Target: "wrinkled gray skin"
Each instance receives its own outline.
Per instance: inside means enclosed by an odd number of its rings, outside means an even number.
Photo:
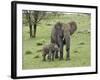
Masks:
[[[58,54],[58,50],[59,50],[57,45],[53,43],[46,45],[43,47],[43,52],[42,57],[43,55],[43,61],[46,61],[46,56],[50,62],[51,60],[54,61],[54,58],[55,54]]]
[[[77,29],[77,27],[76,22],[73,21],[68,23],[67,24],[59,22],[55,24],[51,32],[51,43],[53,43],[57,44],[60,50],[60,60],[64,59],[63,58],[63,46],[66,45],[66,60],[70,60],[70,37]],[[56,58],[58,58],[58,52],[55,57]]]

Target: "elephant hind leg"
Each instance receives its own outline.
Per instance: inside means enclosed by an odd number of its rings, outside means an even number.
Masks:
[[[70,48],[67,48],[66,51],[67,51],[66,60],[70,60]]]
[[[65,38],[66,44],[66,60],[70,60],[70,36],[68,36]]]

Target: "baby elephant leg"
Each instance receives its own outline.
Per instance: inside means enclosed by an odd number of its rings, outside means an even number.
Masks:
[[[42,55],[43,57],[43,61],[46,61],[46,54]]]
[[[56,51],[55,54],[55,58],[59,58],[58,53],[58,51]]]
[[[54,53],[52,53],[52,61],[54,61]]]
[[[51,55],[52,57],[51,52],[52,51],[49,51],[48,58],[49,61],[51,61]]]

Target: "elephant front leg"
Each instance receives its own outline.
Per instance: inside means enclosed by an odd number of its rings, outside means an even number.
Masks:
[[[58,38],[58,46],[60,50],[60,57],[59,55],[60,60],[63,60],[63,38],[59,37]]]
[[[61,43],[60,46],[60,60],[63,60],[63,43]]]

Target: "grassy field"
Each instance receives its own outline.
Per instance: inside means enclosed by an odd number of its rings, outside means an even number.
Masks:
[[[23,26],[23,52],[22,56],[23,54],[22,63],[22,68],[25,69],[47,68],[62,67],[77,67],[90,66],[91,64],[91,58],[90,60],[91,55],[90,52],[91,54],[90,45],[91,45],[90,42],[90,33],[91,35],[90,28],[91,25],[90,24],[91,16],[86,14],[68,14],[58,17],[53,17],[49,19],[45,19],[40,22],[42,23],[39,23],[37,29],[37,33],[36,38],[31,38],[30,40],[29,33],[29,27],[27,26]],[[65,58],[66,53],[65,48],[64,46],[64,60],[59,61],[57,58],[55,61],[49,62],[50,61],[43,62],[42,59],[42,55],[41,57],[42,52],[40,50],[42,49],[43,45],[49,43],[50,41],[50,36],[51,30],[53,26],[57,21],[66,22],[66,23],[70,21],[72,21],[73,20],[77,22],[77,26],[78,28],[76,32],[71,37],[71,52],[70,50],[71,59],[70,61],[66,61]],[[44,44],[42,45],[37,45],[39,42],[40,44],[40,42]]]

